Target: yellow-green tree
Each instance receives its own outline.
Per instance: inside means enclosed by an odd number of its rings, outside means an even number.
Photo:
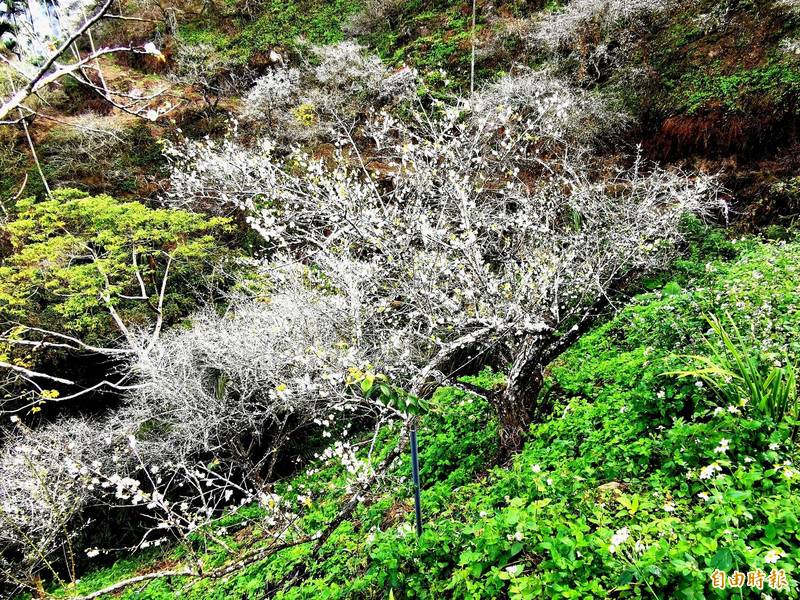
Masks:
[[[0,229],[0,321],[3,325],[0,365],[34,381],[54,378],[34,371],[46,359],[47,353],[68,351],[97,352],[115,355],[142,354],[158,336],[163,327],[181,318],[196,306],[199,283],[214,277],[217,267],[228,254],[222,240],[229,227],[228,220],[180,210],[150,208],[138,202],[120,202],[107,195],[91,196],[75,189],[56,190],[47,201],[28,199],[18,202],[10,221]]]

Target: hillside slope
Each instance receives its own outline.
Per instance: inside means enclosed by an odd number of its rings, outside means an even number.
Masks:
[[[279,598],[380,598],[392,591],[395,598],[561,598],[644,597],[698,599],[710,597],[712,571],[783,570],[794,583],[800,556],[800,501],[796,488],[800,455],[790,427],[776,426],[745,398],[730,406],[695,383],[663,374],[692,362],[674,351],[704,353],[708,313],[729,314],[746,341],[768,358],[800,353],[797,337],[800,326],[800,245],[749,241],[731,245],[715,234],[694,259],[683,262],[663,289],[637,296],[618,316],[589,333],[552,368],[547,392],[553,415],[533,428],[524,449],[510,464],[485,470],[496,450],[491,411],[483,400],[458,390],[440,389],[420,427],[424,535],[415,538],[407,455],[393,471],[392,484],[370,498],[336,532],[309,564],[309,545],[297,545],[227,576],[199,578],[168,577],[124,591],[121,598],[269,598],[297,565],[306,565],[292,587],[278,592]],[[220,544],[183,545],[156,555],[145,553],[83,577],[77,586],[53,590],[55,598],[86,594],[129,577],[178,568],[192,554],[199,551],[208,574],[271,542],[260,537],[270,515],[263,507],[249,506],[216,525]],[[335,513],[347,472],[322,462],[276,486],[278,497],[301,513],[293,538],[313,533]],[[488,373],[471,381],[487,389],[502,384],[503,378]],[[396,431],[389,429],[379,435],[380,443],[391,448]]]
[[[97,32],[96,43],[137,49],[105,58],[97,80],[134,97],[158,90],[151,110],[135,115],[113,108],[96,87],[65,77],[28,100],[30,116],[0,127],[0,590],[20,599],[316,599],[761,598],[800,598],[800,228],[800,2],[794,0],[360,0],[128,0]],[[417,536],[409,439],[414,428],[420,440],[422,534]]]

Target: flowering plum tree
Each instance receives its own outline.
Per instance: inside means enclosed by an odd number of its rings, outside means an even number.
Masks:
[[[0,558],[0,572],[7,583],[23,586],[42,568],[59,580],[52,556],[57,553],[66,557],[66,569],[73,575],[76,561],[74,541],[82,529],[73,522],[91,493],[76,482],[65,465],[65,457],[72,455],[89,464],[102,457],[104,447],[86,441],[94,440],[95,432],[90,422],[82,419],[72,419],[33,431],[21,426],[9,432],[6,445],[0,452]]]
[[[177,201],[196,200],[241,209],[266,242],[269,268],[280,271],[297,262],[317,271],[326,293],[341,297],[353,317],[341,341],[370,366],[416,394],[425,394],[433,384],[452,383],[459,375],[486,364],[511,367],[506,390],[492,398],[500,417],[502,446],[507,453],[518,448],[535,411],[545,367],[580,336],[612,294],[634,275],[663,266],[681,238],[680,217],[688,212],[706,215],[717,199],[713,179],[653,168],[647,173],[640,161],[602,181],[595,180],[577,145],[563,133],[573,127],[569,103],[558,94],[542,94],[516,111],[505,98],[494,104],[487,93],[477,114],[465,103],[417,110],[404,123],[384,113],[366,127],[371,156],[345,130],[331,159],[317,159],[298,150],[281,158],[270,141],[250,150],[229,139],[220,145],[201,142],[172,148],[172,197]],[[275,279],[275,294],[282,294],[287,280]]]

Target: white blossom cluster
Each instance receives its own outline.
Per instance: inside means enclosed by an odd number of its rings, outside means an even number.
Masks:
[[[294,500],[263,491],[253,478],[243,479],[240,471],[218,461],[174,461],[164,453],[166,446],[153,445],[124,433],[119,416],[107,421],[68,419],[33,431],[16,421],[11,439],[0,455],[0,569],[4,582],[25,590],[35,574],[45,570],[58,581],[61,575],[53,569],[54,557],[65,557],[70,577],[74,577],[75,556],[81,551],[89,558],[110,552],[94,546],[81,549],[79,538],[88,522],[81,514],[89,506],[131,510],[142,515],[151,525],[142,530],[140,540],[129,550],[158,546],[193,533],[218,541],[216,521],[245,505],[258,502],[266,509],[262,522],[266,534],[283,539],[310,504],[311,490],[306,490]]]
[[[394,73],[390,72],[380,59],[366,53],[364,48],[349,40],[338,44],[312,48],[314,63],[301,69],[279,65],[257,80],[246,96],[242,116],[251,123],[265,127],[276,141],[288,143],[329,136],[332,130],[346,123],[352,127],[363,115],[376,106],[399,102],[416,86],[416,73],[406,68]]]
[[[784,52],[792,54],[800,55],[800,39],[796,38],[786,38],[781,41],[780,48]]]
[[[293,68],[279,67],[269,71],[257,80],[246,96],[243,117],[252,120],[261,120],[273,125],[280,111],[285,111],[287,107],[298,100],[300,91],[300,71]]]
[[[86,440],[95,440],[96,434],[91,423],[82,419],[72,419],[32,431],[20,425],[11,431],[0,454],[0,574],[10,582],[30,576],[41,566],[42,558],[56,552],[65,552],[81,528],[74,522],[91,493],[75,482],[75,461],[90,462],[101,460],[105,449],[100,444],[87,444]]]
[[[576,87],[546,71],[535,71],[519,76],[505,76],[481,90],[471,99],[473,118],[490,120],[494,117],[502,117],[506,111],[531,120],[528,126],[538,136],[567,147],[590,147],[620,131],[628,122],[627,115],[611,108],[607,100],[596,93],[588,92]]]
[[[164,333],[146,358],[137,358],[134,367],[141,385],[128,395],[128,403],[111,417],[109,427],[118,434],[135,435],[140,449],[148,455],[190,464],[196,456],[212,454],[238,470],[246,482],[255,473],[269,481],[275,461],[287,457],[285,449],[312,430],[349,448],[352,419],[359,418],[380,423],[395,414],[389,406],[354,393],[352,371],[370,370],[367,360],[379,358],[381,364],[401,364],[397,346],[379,337],[370,336],[363,319],[370,314],[362,305],[357,282],[371,280],[374,269],[368,265],[332,259],[323,266],[324,277],[312,269],[285,261],[282,268],[270,271],[271,283],[279,290],[264,301],[242,299],[234,301],[223,316],[210,309],[194,316],[191,328]],[[354,478],[365,470],[357,468],[354,454],[324,456],[341,460]],[[407,373],[389,372],[397,378]]]
[[[554,50],[570,48],[587,29],[594,28],[607,32],[626,22],[650,14],[657,13],[670,9],[671,2],[660,0],[571,0],[566,6],[543,17],[533,33],[534,39],[544,45]]]
[[[623,58],[633,42],[631,31],[632,26],[651,16],[669,10],[674,4],[674,0],[572,0],[562,8],[546,15],[534,25],[528,40],[536,47],[542,47],[556,53],[566,54],[577,58],[580,64],[579,77],[586,80],[600,77],[606,67],[615,65]]]

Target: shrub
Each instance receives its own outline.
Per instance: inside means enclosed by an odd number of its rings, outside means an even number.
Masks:
[[[636,18],[663,11],[668,8],[667,3],[657,0],[571,0],[563,9],[557,9],[542,19],[533,34],[535,40],[554,50],[574,50],[576,42],[580,40],[582,36],[595,31],[599,32],[601,39],[619,27]]]
[[[387,23],[392,21],[400,12],[406,3],[405,0],[367,0],[359,12],[352,14],[344,26],[343,29],[351,35],[358,36],[368,35],[378,29],[386,27]]]
[[[8,216],[9,212],[13,209],[12,198],[18,194],[22,183],[26,182],[24,173],[27,169],[29,159],[21,149],[22,138],[19,132],[10,127],[1,127],[0,132],[0,178],[0,203],[2,203],[2,219],[5,220]]]
[[[147,282],[162,278],[167,255],[174,255],[175,262],[170,269],[175,287],[166,295],[164,311],[171,321],[193,304],[192,292],[202,274],[209,274],[213,268],[207,261],[221,252],[220,240],[227,223],[224,219],[207,219],[200,215],[165,209],[151,209],[138,202],[119,202],[109,196],[92,196],[76,190],[54,190],[52,199],[39,202],[29,198],[18,203],[14,217],[5,227],[12,250],[4,259],[0,272],[0,314],[3,320],[72,334],[85,335],[87,344],[110,342],[120,334],[109,321],[108,309],[103,300],[106,292],[116,297],[121,294],[116,310],[130,322],[142,325],[149,321],[150,307],[135,299],[134,291],[140,289],[138,276]]]
[[[95,188],[105,187],[111,182],[117,182],[126,178],[128,174],[117,161],[117,156],[130,150],[132,143],[133,131],[122,120],[89,113],[85,113],[78,116],[67,125],[56,127],[50,132],[40,150],[41,159],[49,183],[53,186],[69,187],[77,185],[87,180],[91,180]]]
[[[329,421],[328,430],[356,414],[376,410],[372,404],[363,404],[347,389],[346,382],[350,368],[366,367],[366,362],[349,338],[352,317],[343,298],[323,294],[300,285],[272,294],[267,302],[245,301],[234,303],[223,317],[208,309],[193,316],[191,329],[169,331],[162,337],[147,358],[134,364],[140,385],[128,396],[128,403],[115,418],[153,454],[182,461],[208,452],[248,468],[261,456],[267,456],[267,472],[283,457],[286,447],[298,443],[321,420]],[[262,445],[259,455],[252,445],[254,440]]]
[[[276,127],[281,112],[285,112],[288,107],[296,103],[300,91],[299,84],[300,74],[297,69],[277,68],[256,80],[255,84],[248,93],[245,100],[246,105],[242,114],[245,119],[264,121],[272,128]]]
[[[10,374],[34,396],[30,399],[18,389],[0,402],[6,410],[14,410],[31,401],[44,404],[54,396],[78,393],[83,386],[93,389],[76,357],[103,354],[113,363],[106,372],[113,375],[121,357],[146,353],[147,343],[140,347],[138,334],[146,333],[156,339],[162,328],[176,322],[195,309],[203,283],[215,280],[217,266],[224,261],[222,239],[227,228],[227,220],[168,209],[151,209],[138,202],[119,202],[109,196],[90,196],[75,189],[54,190],[49,200],[38,202],[31,198],[18,201],[13,216],[2,230],[7,242],[0,272],[0,320],[6,328],[0,342],[5,362],[13,364]],[[62,375],[72,369],[63,367],[64,356],[71,356],[80,382],[38,373],[40,383],[49,380],[58,390],[44,390],[36,384],[28,384],[30,375],[24,369],[56,364],[62,365]]]
[[[346,124],[352,127],[363,121],[367,112],[399,102],[408,97],[416,82],[415,73],[409,69],[391,74],[378,58],[367,54],[364,48],[353,42],[343,42],[338,44],[312,48],[310,59],[314,64],[300,69],[279,67],[260,78],[248,94],[243,115],[248,121],[257,125],[267,125],[270,136],[284,144],[313,139],[330,139],[332,133]]]
[[[680,216],[690,211],[702,216],[718,205],[714,178],[646,168],[640,160],[606,184],[594,182],[581,152],[568,148],[541,173],[536,157],[550,114],[531,110],[545,125],[512,108],[486,117],[469,118],[464,105],[439,105],[432,113],[414,112],[403,122],[387,114],[371,121],[365,131],[388,167],[388,181],[378,187],[352,137],[350,125],[342,122],[334,155],[321,159],[297,150],[283,158],[267,140],[257,149],[242,147],[236,141],[189,143],[173,150],[172,197],[179,202],[198,200],[217,204],[217,210],[241,209],[265,242],[265,258],[278,270],[296,254],[309,255],[327,277],[339,277],[326,267],[372,274],[366,279],[351,278],[336,293],[356,289],[354,332],[367,331],[405,351],[398,354],[371,353],[381,348],[355,333],[368,359],[380,372],[404,377],[397,383],[415,393],[429,384],[428,379],[493,360],[512,361],[532,356],[551,357],[591,321],[592,307],[606,297],[625,276],[664,266],[682,235]],[[535,391],[523,402],[518,389],[496,399],[517,397],[519,411],[500,409],[512,421],[517,414],[516,444],[536,407]],[[509,385],[539,385],[542,380],[518,363]],[[548,110],[558,113],[549,97],[544,103]],[[529,343],[540,349],[522,350]],[[544,363],[533,370],[541,375]]]

